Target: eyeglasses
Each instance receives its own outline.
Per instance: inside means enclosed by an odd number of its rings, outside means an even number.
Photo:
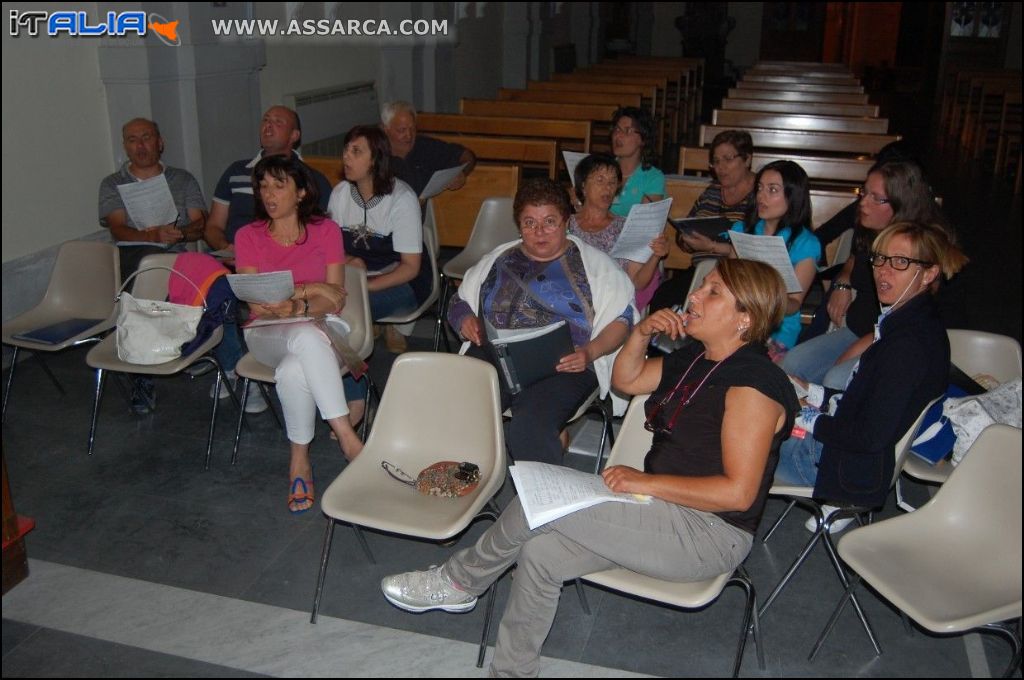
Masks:
[[[679,415],[688,402],[694,391],[694,384],[686,384],[678,385],[664,397],[654,403],[644,422],[644,428],[649,432],[661,434],[671,434],[674,428]],[[663,408],[676,397],[677,393],[679,397],[678,401],[667,422],[662,419],[660,425],[655,423]]]
[[[714,157],[709,160],[709,166],[714,167],[730,163],[737,159],[741,157],[739,154],[733,154],[733,155],[718,157]]]
[[[635,133],[640,135],[640,129],[633,127],[624,127],[615,126],[613,129],[613,133],[625,135],[629,135]]]
[[[860,200],[869,199],[877,205],[885,205],[890,203],[890,199],[878,195],[869,191],[864,187],[857,187],[856,192]]]
[[[871,264],[876,268],[880,268],[888,262],[893,269],[899,271],[906,271],[912,263],[922,266],[932,266],[934,263],[918,259],[910,258],[903,256],[889,256],[878,253],[872,253],[870,257]]]
[[[550,216],[539,222],[531,218],[524,219],[520,226],[522,232],[536,233],[539,231],[546,233],[551,233],[559,230],[562,226],[562,220],[554,216]]]

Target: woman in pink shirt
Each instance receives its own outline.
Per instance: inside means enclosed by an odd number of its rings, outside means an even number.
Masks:
[[[339,313],[344,305],[344,255],[340,227],[324,215],[318,204],[318,190],[307,169],[293,158],[271,156],[259,161],[253,172],[253,185],[257,220],[239,230],[235,239],[237,272],[241,274],[291,270],[296,290],[290,299],[277,303],[249,305],[255,319],[271,320]],[[259,362],[275,367],[275,378],[291,446],[289,509],[294,515],[309,510],[314,504],[313,478],[308,445],[313,438],[317,408],[338,438],[343,454],[351,461],[363,447],[350,421],[341,372],[329,338],[312,323],[294,322],[246,328],[245,337],[249,350]]]

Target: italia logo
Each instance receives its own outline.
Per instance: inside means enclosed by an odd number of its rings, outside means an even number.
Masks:
[[[63,34],[82,37],[122,37],[133,35],[145,37],[150,30],[167,46],[180,46],[181,42],[178,30],[179,20],[171,21],[157,14],[137,11],[120,12],[108,11],[104,17],[94,23],[85,11],[66,11],[54,12],[9,10],[9,32],[12,37],[20,37],[23,32],[32,38],[44,34],[51,37],[57,37]]]

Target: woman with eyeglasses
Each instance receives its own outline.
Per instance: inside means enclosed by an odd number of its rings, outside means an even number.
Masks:
[[[787,353],[782,365],[788,374],[835,389],[845,387],[857,358],[871,342],[874,325],[879,313],[879,304],[870,262],[871,244],[877,234],[894,222],[912,221],[941,225],[951,233],[920,166],[913,161],[903,160],[892,162],[879,162],[869,171],[857,203],[857,223],[851,255],[834,279],[828,298],[827,311],[834,330],[801,343]]]
[[[931,295],[942,278],[957,274],[967,260],[941,225],[902,221],[889,226],[875,238],[868,260],[882,312],[868,348],[862,354],[849,382],[841,392],[790,376],[805,404],[795,426],[804,432],[783,444],[775,481],[786,484],[815,485],[814,497],[869,507],[883,506],[894,472],[894,445],[931,399],[943,394],[948,382],[950,351],[948,338]],[[836,509],[829,507],[826,516]]]
[[[599,387],[602,398],[609,393],[612,360],[635,321],[634,288],[627,275],[610,257],[567,233],[570,205],[566,190],[548,178],[525,181],[513,201],[514,219],[519,226],[521,240],[499,246],[468,270],[451,304],[448,321],[466,342],[462,353],[493,362],[493,353],[487,346],[499,331],[518,331],[541,328],[565,321],[575,350],[560,358],[547,376],[515,393],[506,378],[502,380],[502,407],[513,411],[505,439],[514,460],[533,460],[561,464],[564,450],[558,437],[562,427],[589,395]]]
[[[753,143],[749,133],[742,130],[726,130],[717,134],[712,141],[709,158],[709,165],[712,175],[712,182],[699,196],[688,214],[689,218],[723,217],[733,222],[742,221],[755,207],[756,174],[752,171]],[[678,271],[656,291],[651,301],[651,310],[674,306],[690,288],[693,273],[692,268]],[[704,241],[691,241],[691,236],[681,233],[676,233],[676,242],[679,248],[687,252],[700,252],[700,247],[708,247]]]
[[[474,546],[456,553],[439,568],[384,577],[381,585],[386,598],[397,607],[415,613],[435,609],[464,613],[512,564],[518,564],[506,609],[500,624],[490,671],[491,677],[538,675],[541,648],[555,616],[563,583],[589,573],[620,567],[659,579],[691,583],[732,571],[747,557],[763,510],[782,440],[789,434],[799,404],[783,372],[768,359],[763,348],[769,332],[781,319],[786,296],[781,278],[770,266],[754,261],[724,260],[691,297],[686,315],[660,309],[637,324],[615,362],[612,383],[626,394],[648,394],[646,427],[655,434],[642,471],[625,466],[608,467],[601,476],[612,491],[651,495],[649,505],[607,503],[583,509],[530,531],[517,497]],[[646,350],[653,334],[688,335],[697,341],[667,357],[646,359]]]
[[[649,111],[636,107],[622,107],[615,112],[612,119],[612,131],[611,136],[612,152],[618,162],[624,182],[611,207],[611,212],[622,217],[627,216],[632,206],[642,202],[652,202],[660,200],[665,196],[665,177],[661,170],[654,166],[654,159],[657,153],[656,146],[655,122]]]
[[[625,218],[611,213],[610,208],[622,181],[621,171],[614,157],[604,154],[592,154],[581,160],[574,172],[574,190],[577,198],[581,203],[576,213],[569,217],[568,233],[607,254],[611,253],[625,224]],[[636,307],[643,310],[660,283],[659,262],[668,252],[667,240],[662,234],[648,243],[652,254],[646,261],[642,262],[620,258],[616,260],[632,281],[636,292]]]

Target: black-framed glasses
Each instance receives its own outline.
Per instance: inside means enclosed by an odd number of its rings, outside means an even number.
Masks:
[[[890,203],[890,199],[868,191],[865,187],[861,186],[856,189],[855,192],[860,199],[869,199],[877,205],[885,205]]]
[[[878,253],[872,253],[870,256],[870,261],[873,266],[879,268],[883,266],[888,262],[893,269],[899,271],[906,271],[912,263],[924,267],[933,265],[934,263],[918,259],[901,256],[889,256]]]

